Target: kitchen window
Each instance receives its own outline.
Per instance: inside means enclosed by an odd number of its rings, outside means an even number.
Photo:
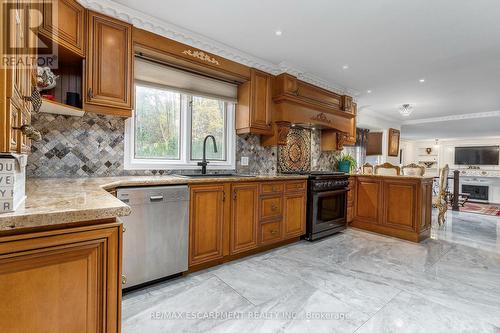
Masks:
[[[209,169],[235,169],[235,136],[234,119],[236,92],[236,87],[224,82],[172,69],[165,66],[136,59],[135,104],[133,116],[126,121],[125,138],[125,169],[131,170],[160,169],[199,169],[197,162],[202,160],[204,138],[208,135],[214,135],[217,145],[217,152],[214,152],[211,140],[207,141],[206,154]]]

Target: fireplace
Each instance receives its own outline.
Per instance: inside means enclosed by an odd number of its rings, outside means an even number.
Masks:
[[[487,202],[489,201],[489,186],[479,185],[464,185],[466,184],[462,185],[462,193],[466,193],[470,194],[470,200],[482,201]]]

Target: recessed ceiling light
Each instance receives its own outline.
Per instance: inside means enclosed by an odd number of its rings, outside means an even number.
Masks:
[[[424,80],[426,79],[423,78],[419,79],[420,84],[421,83],[424,83],[426,81]]]
[[[275,33],[276,36],[281,36],[282,35],[282,31],[280,30],[276,30]]]
[[[349,65],[345,64],[347,65],[343,65],[342,68],[345,70],[349,69]]]
[[[372,93],[372,90],[367,90],[367,93],[370,94]]]

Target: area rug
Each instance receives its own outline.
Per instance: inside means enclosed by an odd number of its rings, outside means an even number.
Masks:
[[[460,207],[460,211],[474,213],[486,215],[500,216],[500,205],[492,205],[488,204],[472,203],[469,202],[465,203],[464,207]]]

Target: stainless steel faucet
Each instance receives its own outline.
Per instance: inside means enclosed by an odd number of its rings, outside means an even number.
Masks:
[[[203,154],[202,161],[197,163],[197,165],[202,167],[201,173],[204,174],[206,174],[206,168],[208,163],[209,163],[206,159],[206,147],[207,139],[210,138],[212,139],[214,148],[214,153],[217,153],[217,147],[215,137],[212,135],[208,135],[204,138],[203,147]]]

